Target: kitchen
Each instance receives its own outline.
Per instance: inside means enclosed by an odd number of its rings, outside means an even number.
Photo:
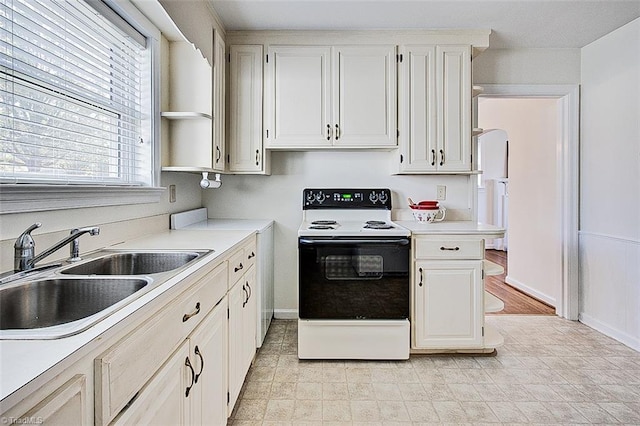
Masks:
[[[223,175],[221,188],[201,191],[198,186],[201,176],[187,173],[162,173],[161,187],[176,185],[176,204],[163,195],[160,202],[112,207],[76,208],[72,210],[59,210],[6,214],[2,216],[2,247],[3,271],[12,269],[13,243],[20,232],[35,222],[43,222],[43,231],[54,232],[37,239],[38,247],[45,248],[66,235],[69,229],[80,226],[99,225],[103,228],[99,237],[83,237],[82,250],[92,250],[141,235],[145,219],[205,206],[211,217],[268,218],[277,221],[275,240],[276,254],[275,281],[276,318],[296,318],[296,271],[288,266],[296,263],[296,232],[301,219],[300,208],[302,189],[306,187],[390,187],[395,191],[393,205],[402,206],[407,195],[419,199],[434,199],[436,185],[447,185],[447,208],[464,210],[470,207],[466,176],[416,176],[406,175],[390,176],[391,154],[387,151],[310,151],[298,152],[272,151],[271,156],[271,176]],[[611,221],[607,206],[619,204],[616,194],[631,197],[637,193],[637,179],[620,182],[613,179],[619,166],[606,165],[596,161],[600,156],[602,132],[620,132],[606,138],[620,144],[616,160],[623,163],[630,173],[638,173],[637,163],[627,164],[634,158],[632,141],[637,134],[623,118],[613,130],[598,117],[605,112],[598,105],[625,105],[623,98],[614,97],[620,90],[590,95],[590,84],[598,85],[601,78],[596,66],[607,53],[615,56],[606,63],[614,63],[623,57],[631,62],[631,70],[638,69],[630,48],[616,54],[604,38],[604,52],[600,51],[598,44],[568,48],[489,48],[474,60],[474,83],[515,84],[583,84],[581,147],[583,155],[581,197],[589,205],[581,207],[581,257],[590,261],[581,269],[590,273],[581,277],[587,311],[582,311],[584,318],[593,320],[590,325],[634,348],[638,349],[637,278],[633,276],[637,247],[637,199],[632,199],[628,209],[614,212],[622,217]],[[623,253],[614,257],[598,244],[603,235],[622,236],[617,239],[605,239],[611,253]],[[634,38],[617,34],[614,42],[633,46]],[[598,190],[609,181],[609,188],[621,188],[614,193]],[[621,262],[618,267],[604,267],[608,262]],[[607,278],[613,271],[621,276],[611,279]],[[614,293],[608,290],[612,285],[619,286]],[[634,111],[633,104],[622,109]],[[604,194],[612,198],[603,203]],[[609,261],[592,260],[593,256]],[[621,78],[619,84],[629,83]],[[356,169],[357,164],[367,165]]]

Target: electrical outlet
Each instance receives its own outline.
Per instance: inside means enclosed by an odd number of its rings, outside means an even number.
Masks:
[[[436,199],[439,200],[446,200],[446,186],[442,185],[437,185],[437,192]]]
[[[176,201],[176,185],[174,184],[170,185],[169,186],[169,202],[171,203],[175,203]]]

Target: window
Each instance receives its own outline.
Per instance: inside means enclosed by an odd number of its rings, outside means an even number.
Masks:
[[[154,161],[152,93],[153,89],[151,68],[152,50],[146,37],[100,0],[0,0],[0,182],[7,184],[48,184],[150,187],[156,184]]]

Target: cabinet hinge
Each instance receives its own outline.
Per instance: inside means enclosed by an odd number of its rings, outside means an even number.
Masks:
[[[228,307],[227,312],[227,317],[229,320],[230,316],[230,311]]]
[[[266,129],[266,137],[268,140],[269,136],[269,129]]]
[[[485,277],[485,272],[483,269],[481,272],[481,277],[484,281]]]
[[[230,394],[231,393],[227,392],[227,404],[231,403],[230,402]]]
[[[230,163],[230,154],[227,154],[227,163]]]
[[[400,63],[403,61],[403,54],[397,54],[396,57],[397,62]]]
[[[269,56],[267,53],[266,58],[266,63],[269,63]]]

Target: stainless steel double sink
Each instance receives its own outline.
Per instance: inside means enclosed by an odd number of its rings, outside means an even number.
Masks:
[[[177,274],[210,251],[125,251],[101,250],[79,263],[63,266],[43,272],[34,272],[9,283],[0,285],[0,339],[52,339],[69,336],[81,332]]]

